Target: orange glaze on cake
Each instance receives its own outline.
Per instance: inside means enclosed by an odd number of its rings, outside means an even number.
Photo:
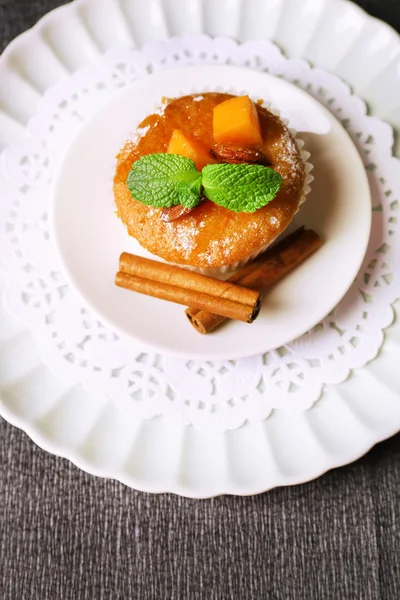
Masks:
[[[128,231],[144,248],[170,262],[200,268],[218,267],[234,263],[272,242],[289,224],[297,211],[303,193],[305,170],[297,144],[287,128],[279,118],[261,106],[257,106],[263,142],[257,147],[266,155],[275,171],[279,172],[283,180],[279,193],[269,204],[253,213],[235,213],[206,200],[188,215],[170,223],[160,220],[161,210],[143,204],[133,199],[126,184],[126,180],[133,163],[143,155],[160,152],[166,152],[173,130],[177,129],[197,138],[210,149],[215,142],[213,136],[213,107],[233,96],[219,93],[206,93],[201,95],[185,96],[168,102],[163,113],[150,115],[140,125],[141,137],[127,141],[117,158],[117,166],[114,181],[114,194],[118,215],[126,226]]]

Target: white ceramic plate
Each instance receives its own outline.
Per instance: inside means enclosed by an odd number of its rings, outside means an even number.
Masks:
[[[105,323],[122,334],[130,335],[140,346],[184,358],[217,359],[232,359],[264,352],[281,346],[311,329],[334,308],[350,286],[358,272],[368,244],[371,220],[371,201],[368,181],[362,161],[351,139],[335,118],[309,95],[293,85],[264,73],[234,67],[200,66],[163,71],[136,82],[118,94],[107,106],[84,125],[71,145],[59,169],[52,192],[54,233],[63,264],[64,273],[83,299]],[[112,191],[112,180],[115,168],[115,156],[140,123],[164,97],[174,97],[207,89],[233,89],[237,81],[253,97],[262,97],[274,107],[278,107],[282,115],[306,142],[305,148],[310,150],[315,164],[313,189],[297,218],[298,223],[314,228],[322,237],[323,245],[310,259],[268,293],[257,321],[252,326],[235,322],[208,336],[201,336],[188,323],[181,306],[116,288],[114,281],[119,255],[124,251],[149,256],[129,235],[116,217]]]
[[[164,418],[141,422],[123,414],[101,391],[89,395],[80,386],[56,377],[44,363],[28,330],[1,308],[0,318],[0,411],[9,421],[22,428],[40,445],[49,451],[68,458],[82,468],[97,475],[115,478],[135,488],[151,492],[169,491],[193,497],[205,497],[223,493],[240,494],[258,493],[279,485],[288,485],[306,481],[333,467],[355,460],[376,443],[400,430],[400,373],[398,366],[400,325],[397,321],[387,332],[385,344],[378,357],[367,367],[355,372],[348,381],[338,386],[327,386],[321,400],[308,412],[277,411],[263,423],[248,423],[239,429],[223,434],[208,435],[190,427],[179,426]],[[229,35],[242,39],[270,39],[278,43],[289,56],[305,57],[315,65],[332,71],[350,83],[357,94],[365,99],[373,113],[400,129],[400,43],[398,35],[386,25],[371,18],[350,2],[335,0],[244,0],[211,2],[207,0],[173,1],[84,0],[69,4],[49,14],[35,28],[16,39],[0,59],[0,144],[2,148],[24,135],[24,126],[34,114],[41,97],[49,87],[115,44],[134,45],[173,35],[204,32],[214,35]]]

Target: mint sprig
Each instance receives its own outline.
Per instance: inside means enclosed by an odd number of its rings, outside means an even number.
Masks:
[[[159,208],[167,208],[178,205],[190,208],[195,207],[200,201],[202,185],[206,197],[213,202],[232,211],[239,212],[254,212],[275,198],[282,184],[282,177],[271,168],[252,164],[211,164],[204,167],[200,174],[193,161],[185,157],[174,154],[158,153],[144,156],[134,163],[127,179],[127,184],[133,198],[145,204]]]

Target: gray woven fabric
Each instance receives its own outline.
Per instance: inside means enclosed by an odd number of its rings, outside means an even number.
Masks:
[[[37,448],[24,433],[2,421],[0,425],[0,600],[91,600],[95,599],[182,600],[260,599],[285,600],[400,600],[400,435],[379,445],[364,458],[350,466],[330,472],[316,481],[300,486],[279,489],[253,498],[222,497],[208,501],[194,501],[168,495],[154,496],[133,491],[116,482],[95,478],[80,471],[64,459],[54,457]],[[0,48],[50,9],[62,3],[56,0],[0,0]],[[359,3],[400,30],[400,0],[366,0]]]

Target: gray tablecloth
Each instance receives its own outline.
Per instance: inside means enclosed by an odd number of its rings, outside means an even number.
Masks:
[[[205,599],[342,600],[400,600],[400,435],[379,445],[357,463],[331,472],[311,483],[296,487],[279,489],[253,498],[222,497],[208,501],[193,501],[169,495],[155,496],[133,491],[114,481],[102,480],[83,473],[67,461],[50,455],[36,447],[24,433],[2,421],[0,425],[0,600],[84,600],[88,599],[187,600]],[[0,0],[0,50],[16,35],[31,25],[44,13],[63,2],[55,0]],[[400,30],[400,0],[363,0],[358,3]]]

